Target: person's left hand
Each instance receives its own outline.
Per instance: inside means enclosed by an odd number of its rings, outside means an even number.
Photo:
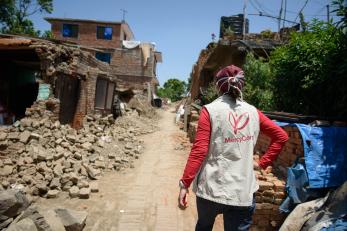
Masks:
[[[178,200],[178,207],[183,210],[187,208],[188,203],[188,199],[187,197],[189,193],[189,190],[186,188],[180,188],[180,190]]]

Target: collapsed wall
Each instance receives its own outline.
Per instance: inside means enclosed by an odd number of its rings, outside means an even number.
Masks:
[[[102,175],[104,171],[119,170],[133,166],[132,162],[139,157],[143,150],[143,141],[139,139],[140,135],[153,132],[156,128],[152,119],[140,117],[137,111],[129,109],[124,115],[115,121],[112,116],[89,115],[85,117],[82,129],[76,130],[67,125],[62,125],[57,119],[57,111],[59,107],[59,100],[52,98],[37,102],[27,110],[27,116],[10,127],[1,127],[0,138],[0,188],[16,188],[25,191],[28,195],[45,197],[50,198],[57,197],[61,191],[67,191],[71,197],[88,198],[90,193],[98,191],[96,180]]]
[[[255,194],[256,204],[256,208],[253,217],[253,224],[251,230],[258,231],[263,231],[278,230],[285,218],[287,214],[281,214],[279,210],[280,205],[286,197],[285,185],[285,181],[276,176],[276,172],[272,172],[272,168],[269,166],[267,170],[256,170],[255,173],[257,177],[259,186],[259,190]],[[254,154],[254,160],[259,161],[259,156]]]

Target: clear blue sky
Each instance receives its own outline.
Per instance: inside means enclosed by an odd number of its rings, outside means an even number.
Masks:
[[[186,80],[190,74],[193,64],[196,62],[201,49],[205,48],[211,40],[211,33],[219,34],[220,17],[242,13],[243,5],[243,0],[217,0],[213,1],[191,0],[177,0],[173,1],[153,0],[125,0],[121,1],[113,0],[54,0],[54,9],[53,13],[49,15],[37,14],[31,18],[34,22],[35,27],[43,31],[50,30],[50,25],[42,18],[47,16],[114,21],[122,21],[122,13],[120,9],[125,9],[129,12],[125,15],[125,19],[133,30],[136,40],[154,42],[157,44],[157,50],[163,52],[163,63],[158,65],[158,78],[161,85],[169,78],[177,78],[182,80]],[[279,13],[281,0],[248,0],[247,13],[252,14],[259,13],[259,10],[277,17]],[[332,2],[329,0],[309,0],[303,12],[306,20],[317,18],[326,20],[326,5]],[[277,31],[277,20],[264,17],[249,15],[250,25],[250,32],[259,32],[266,29]],[[295,20],[298,11],[303,7],[305,0],[287,0],[287,20]]]

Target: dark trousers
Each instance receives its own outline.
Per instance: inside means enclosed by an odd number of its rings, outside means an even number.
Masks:
[[[255,198],[253,198],[252,206],[247,207],[241,206],[233,206],[221,204],[212,201],[197,197],[197,203],[198,219],[195,230],[198,231],[211,231],[215,220],[215,217],[219,214],[223,214],[224,226],[224,231],[244,231],[249,229],[252,223],[252,216],[255,209]]]

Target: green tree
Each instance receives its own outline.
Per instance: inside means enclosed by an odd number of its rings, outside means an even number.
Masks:
[[[54,37],[52,32],[47,30],[45,31],[44,32],[41,36],[43,38],[49,39],[53,39]]]
[[[332,11],[336,13],[336,15],[340,17],[340,19],[337,23],[337,27],[343,28],[342,29],[344,34],[346,35],[347,33],[347,4],[346,0],[334,0],[332,4],[336,8]]]
[[[53,0],[0,0],[0,20],[1,30],[3,33],[24,34],[35,36],[40,36],[40,31],[35,30],[32,21],[28,18],[32,15],[38,13],[51,13],[53,10]]]
[[[270,63],[275,76],[274,81],[274,99],[278,108],[285,111],[306,114],[311,114],[323,116],[339,116],[343,117],[347,116],[347,71],[346,64],[347,62],[346,41],[341,29],[336,27],[332,24],[317,21],[313,21],[308,27],[306,32],[299,33],[294,31],[291,35],[291,38],[288,44],[276,49],[271,55]]]
[[[246,80],[246,84],[243,91],[243,96],[245,100],[261,110],[269,111],[274,109],[273,90],[272,84],[273,80],[273,77],[269,63],[265,59],[261,58],[255,58],[253,54],[249,53],[246,58],[246,61],[243,68],[245,73]]]
[[[173,78],[168,80],[164,83],[164,84],[162,88],[159,88],[157,92],[159,97],[165,97],[170,99],[174,102],[180,99],[181,99],[181,97],[186,91],[186,85],[185,81],[178,80],[178,79]]]

